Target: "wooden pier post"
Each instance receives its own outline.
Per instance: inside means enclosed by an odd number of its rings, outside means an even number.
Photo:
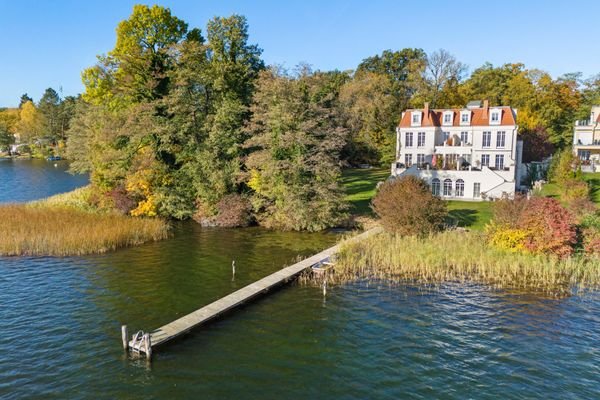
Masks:
[[[122,342],[123,348],[126,352],[128,349],[129,342],[128,335],[128,330],[127,325],[122,325],[121,329],[122,335]]]
[[[151,342],[151,338],[149,333],[146,333],[144,336],[144,343],[146,356],[149,361],[151,358],[152,353]]]

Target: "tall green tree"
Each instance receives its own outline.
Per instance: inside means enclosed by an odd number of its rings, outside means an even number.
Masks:
[[[19,108],[22,108],[23,105],[28,102],[32,102],[33,104],[33,99],[26,93],[22,95],[21,95],[19,104]]]
[[[344,216],[345,204],[343,191],[339,184],[340,176],[339,157],[347,133],[340,123],[339,108],[327,97],[318,96],[323,85],[323,77],[305,71],[298,76],[289,76],[281,71],[272,69],[261,73],[252,108],[252,118],[248,128],[249,140],[245,143],[250,152],[246,163],[249,169],[248,185],[253,191],[253,204],[259,223],[272,228],[291,230],[320,230],[338,224]]]
[[[169,50],[173,45],[182,41],[188,33],[188,24],[172,15],[170,9],[156,5],[151,7],[144,5],[135,5],[129,19],[120,22],[117,28],[117,39],[115,48],[106,55],[98,57],[99,62],[93,67],[86,69],[82,75],[85,88],[84,99],[93,104],[101,104],[113,107],[122,107],[159,98],[167,94],[169,81],[167,73],[171,66],[172,58],[169,54]],[[196,39],[201,39],[195,30],[192,35]]]
[[[43,134],[55,142],[59,139],[61,132],[61,120],[60,111],[61,99],[57,91],[51,88],[47,88],[38,103],[37,108],[42,117],[43,130]]]

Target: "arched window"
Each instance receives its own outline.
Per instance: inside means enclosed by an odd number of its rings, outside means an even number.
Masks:
[[[440,180],[436,178],[433,178],[431,182],[431,186],[432,194],[435,196],[439,196],[440,194]]]
[[[445,179],[443,183],[443,195],[446,196],[451,196],[452,192],[452,180],[450,179]]]
[[[464,197],[464,182],[462,179],[458,179],[455,184],[455,196],[458,197]]]

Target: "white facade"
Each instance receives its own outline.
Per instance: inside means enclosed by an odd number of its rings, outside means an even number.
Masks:
[[[477,201],[494,198],[499,198],[504,195],[512,196],[520,185],[520,176],[517,171],[521,163],[522,142],[518,140],[518,127],[516,123],[516,111],[509,107],[489,107],[485,104],[462,109],[429,110],[427,103],[423,110],[408,110],[404,112],[400,125],[397,129],[397,142],[396,161],[392,166],[392,176],[414,175],[426,180],[434,193],[448,199],[472,200]]]
[[[593,106],[591,111],[589,120],[579,121],[575,122],[573,141],[573,153],[578,156],[582,162],[582,172],[593,172],[600,171],[600,106]]]

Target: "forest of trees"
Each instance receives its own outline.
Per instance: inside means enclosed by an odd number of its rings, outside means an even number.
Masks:
[[[352,71],[315,71],[303,64],[290,71],[277,66],[267,66],[261,58],[261,48],[249,42],[247,20],[242,16],[216,17],[209,21],[204,31],[190,27],[165,7],[136,5],[130,18],[118,24],[115,47],[82,73],[85,91],[80,98],[62,98],[50,88],[36,105],[25,95],[18,110],[0,110],[0,147],[10,140],[10,134],[18,132],[23,140],[44,137],[56,144],[67,139],[67,155],[75,172],[89,172],[98,204],[140,216],[161,216],[180,219],[193,218],[206,225],[237,226],[255,222],[278,229],[317,230],[338,224],[346,216],[340,179],[342,166],[368,163],[387,167],[394,157],[395,128],[403,110],[429,102],[432,107],[463,107],[468,101],[488,99],[491,105],[509,105],[517,109],[525,161],[540,159],[570,145],[574,120],[586,118],[592,104],[600,103],[600,75],[585,80],[580,74],[568,74],[555,79],[545,72],[518,63],[495,66],[487,63],[469,73],[466,66],[446,51],[439,50],[429,54],[420,49],[388,50],[365,59]]]
[[[36,151],[43,156],[47,156],[54,149],[64,148],[71,118],[74,112],[76,103],[79,101],[79,97],[67,96],[62,98],[57,91],[52,88],[47,88],[37,104],[26,93],[21,96],[18,108],[0,108],[0,151],[5,149],[10,153],[10,145],[15,143],[17,134],[19,141],[25,145],[25,150],[30,153]]]

